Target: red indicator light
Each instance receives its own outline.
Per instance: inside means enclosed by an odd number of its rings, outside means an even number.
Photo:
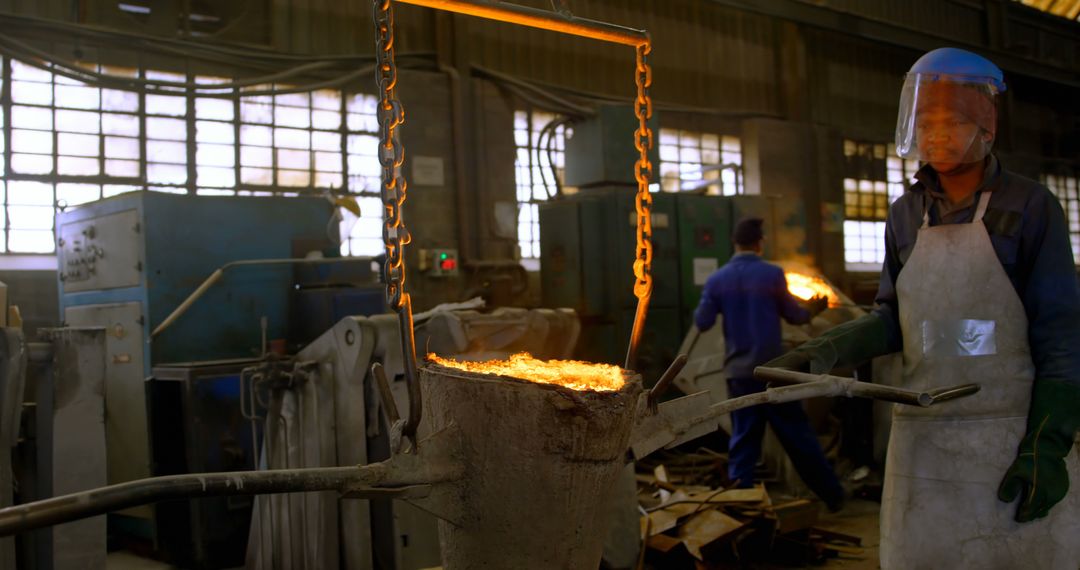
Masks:
[[[453,271],[456,267],[456,260],[452,259],[443,259],[440,263],[440,269],[443,271]]]

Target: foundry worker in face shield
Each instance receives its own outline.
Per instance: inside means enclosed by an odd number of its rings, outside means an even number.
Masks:
[[[714,326],[718,314],[722,314],[726,350],[725,369],[730,397],[737,397],[763,391],[766,387],[764,383],[753,378],[753,368],[781,354],[781,318],[793,324],[804,324],[828,305],[825,298],[813,299],[810,310],[804,308],[788,290],[783,269],[762,260],[763,220],[754,218],[739,221],[734,232],[735,254],[729,262],[711,275],[706,281],[700,303],[694,315],[697,328],[703,332]],[[741,487],[750,487],[754,484],[753,473],[760,456],[766,423],[770,424],[803,481],[834,511],[840,508],[844,497],[843,490],[834,472],[828,463],[799,401],[779,404],[754,406],[732,412],[733,431],[729,445],[729,477]]]
[[[1073,448],[1080,420],[1080,298],[1068,231],[1062,208],[1046,187],[1006,170],[991,152],[997,129],[997,99],[1005,89],[1002,72],[991,62],[973,53],[947,48],[927,52],[908,72],[901,95],[896,141],[898,155],[923,161],[916,183],[890,207],[885,233],[886,254],[874,313],[833,329],[767,365],[824,374],[834,367],[856,365],[878,355],[903,350],[903,387],[923,391],[950,385],[977,383],[982,389],[972,396],[927,408],[895,406],[887,459],[881,521],[881,565],[884,570],[955,568],[1003,569],[1030,568],[1075,570],[1080,564],[1080,458]]]

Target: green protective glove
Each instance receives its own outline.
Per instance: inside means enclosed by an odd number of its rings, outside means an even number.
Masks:
[[[1080,388],[1077,384],[1058,380],[1036,379],[1027,424],[1027,434],[1020,444],[1018,455],[1006,473],[999,487],[998,498],[1005,502],[1010,502],[1021,496],[1015,517],[1016,522],[1026,522],[1045,517],[1051,508],[1065,497],[1069,488],[1069,479],[1065,459],[1073,446],[1080,423]]]
[[[787,353],[762,365],[767,367],[787,369],[815,374],[824,374],[837,367],[845,367],[859,365],[875,357],[893,352],[888,345],[886,323],[875,314],[869,314],[830,329],[817,338],[810,340]]]

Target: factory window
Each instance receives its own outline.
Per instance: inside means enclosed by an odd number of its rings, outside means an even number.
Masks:
[[[715,195],[735,195],[744,193],[742,166],[741,143],[737,137],[663,128],[659,132],[660,174],[660,188],[665,192],[698,191]]]
[[[134,190],[213,195],[323,194],[347,188],[359,200],[362,217],[349,219],[341,251],[347,255],[375,255],[383,251],[381,236],[382,208],[379,192],[380,166],[377,159],[377,125],[374,96],[332,90],[279,94],[266,91],[288,89],[287,85],[243,87],[239,99],[226,90],[191,95],[184,88],[160,86],[147,92],[103,88],[78,81],[33,64],[5,57],[2,61],[0,120],[5,127],[0,142],[0,166],[7,223],[0,239],[0,253],[54,253],[54,210]],[[207,84],[227,83],[231,78],[187,75],[160,71],[87,65],[86,70],[115,76]]]
[[[53,217],[56,205],[77,204],[133,189],[131,185],[140,179],[139,113],[142,103],[137,95],[117,90],[97,88],[6,57],[3,61],[4,96],[5,135],[0,143],[9,152],[10,162],[4,165],[6,223],[0,244],[6,253],[50,253],[54,252]],[[86,66],[91,71],[102,71],[119,75],[133,73],[127,70]]]
[[[552,113],[529,110],[515,112],[514,128],[516,152],[515,169],[518,209],[518,242],[523,263],[527,269],[537,269],[540,253],[538,204],[549,199],[561,191],[564,171],[566,120]]]
[[[146,94],[144,111],[146,128],[146,181],[148,190],[176,193],[186,193],[189,181],[188,154],[189,128],[188,99],[184,93],[178,91],[177,95],[153,94]],[[186,80],[186,75],[148,70],[145,74],[148,79],[182,82]]]
[[[895,156],[895,146],[891,144],[844,140],[844,227],[845,261],[849,271],[878,271],[885,257],[884,228],[890,203],[901,196],[912,181],[918,166],[917,161],[901,159]]]
[[[1058,199],[1064,210],[1068,226],[1071,244],[1075,262],[1080,266],[1080,181],[1080,176],[1065,174],[1049,174],[1042,176],[1042,181]]]
[[[538,267],[535,261],[540,256],[538,204],[563,191],[564,149],[567,121],[556,114],[538,111],[517,111],[515,115],[516,175],[518,210],[518,239],[521,256],[526,267]],[[717,195],[743,194],[741,145],[737,137],[670,129],[660,129],[660,184],[651,184],[650,191],[697,191]]]

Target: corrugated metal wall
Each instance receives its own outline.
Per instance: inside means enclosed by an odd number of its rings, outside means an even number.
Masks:
[[[895,24],[912,29],[924,31],[936,35],[952,38],[956,41],[971,44],[978,44],[985,41],[984,30],[983,2],[975,0],[875,0],[871,2],[864,0],[799,0],[806,3],[856,15],[870,19]]]
[[[898,97],[905,73],[918,56],[917,52],[881,46],[819,30],[806,30],[805,35],[811,80],[809,81],[812,121],[833,126],[852,136],[869,140],[891,141],[895,125]]]
[[[66,21],[77,21],[77,11],[73,9],[73,3],[69,0],[3,0],[0,4],[0,10],[10,13]]]
[[[735,113],[775,113],[777,86],[774,49],[775,41],[774,23],[770,19],[695,0],[644,0],[638,2],[612,1],[571,3],[576,16],[637,28],[647,28],[653,38],[654,96],[664,102],[703,107],[719,107]],[[467,23],[472,61],[479,65],[528,79],[610,96],[631,97],[634,93],[633,73],[634,55],[633,49],[494,22],[471,20]]]
[[[571,2],[577,16],[638,28],[648,28],[654,40],[655,97],[666,102],[703,107],[721,107],[736,113],[775,113],[777,109],[777,77],[775,67],[775,23],[771,19],[698,0],[607,1]],[[469,59],[476,64],[523,78],[608,96],[633,97],[633,49],[485,20],[459,17],[457,30],[468,34]],[[236,22],[214,36],[215,40],[260,45],[284,52],[328,54],[372,53],[371,3],[362,1],[310,0],[232,0],[233,9],[218,8],[221,13],[237,17]],[[117,10],[117,1],[0,0],[0,11],[22,15],[107,26],[133,32],[176,37],[178,2],[153,2],[152,15],[144,21]],[[433,52],[437,43],[434,11],[406,5],[396,6],[397,52]],[[550,9],[549,1],[518,3]]]

